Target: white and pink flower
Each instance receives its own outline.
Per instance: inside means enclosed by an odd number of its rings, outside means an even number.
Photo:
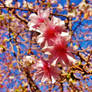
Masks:
[[[57,60],[57,64],[58,62],[65,66],[67,65],[67,66],[71,65],[76,62],[76,61],[73,56],[72,51],[72,49],[66,45],[68,44],[68,43],[66,39],[64,38],[66,37],[60,37],[58,38],[54,41],[53,39],[54,43],[53,47],[49,49],[50,48],[46,49],[48,52],[49,52],[53,59],[54,61],[57,57],[58,58]]]
[[[53,40],[55,40],[58,35],[62,34],[62,32],[67,32],[67,31],[64,26],[64,21],[62,21],[58,18],[54,17],[52,17],[51,21],[49,20],[50,21],[45,21],[45,23],[41,25],[39,29],[41,34],[38,36],[37,41],[41,46],[42,48],[44,46],[47,41],[48,45],[53,45],[52,39]]]
[[[47,82],[51,83],[55,83],[57,79],[59,76],[60,71],[59,70],[55,65],[56,65],[55,62],[57,61],[53,61],[52,65],[51,63],[50,65],[49,61],[47,61],[41,58],[41,59],[37,61],[37,63],[33,65],[33,68],[37,70],[34,74],[34,79],[39,80],[41,80],[41,82],[49,81]]]
[[[40,24],[46,22],[44,21],[48,20],[49,14],[49,9],[44,10],[40,9],[39,8],[37,14],[34,13],[30,14],[29,18],[31,21],[30,22],[32,23],[32,27],[30,24],[29,27],[31,27],[36,28],[40,26]]]
[[[36,57],[33,55],[31,55],[27,56],[29,55],[23,57],[23,66],[26,67],[27,67],[28,64],[31,64],[37,61]]]

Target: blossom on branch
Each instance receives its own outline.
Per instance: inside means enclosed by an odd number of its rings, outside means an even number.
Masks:
[[[89,8],[89,4],[86,3],[85,0],[81,2],[78,6],[81,11],[85,12],[85,10]]]
[[[56,64],[54,63],[56,63],[55,59],[52,63],[48,63],[50,62],[43,59],[41,57],[39,61],[38,59],[37,61],[33,66],[33,68],[37,70],[34,74],[34,79],[39,80],[41,80],[41,82],[49,81],[47,82],[51,83],[55,83],[57,78],[59,77],[59,73],[60,73],[59,69],[55,66]]]
[[[41,34],[38,36],[37,41],[40,45],[41,43],[41,47],[43,47],[47,41],[48,45],[53,45],[53,41],[51,40],[55,40],[57,35],[59,35],[63,32],[67,32],[65,28],[66,27],[62,27],[64,26],[64,21],[62,21],[58,18],[54,17],[53,16],[50,22],[50,20],[45,22],[45,23],[41,25],[39,29]]]
[[[31,21],[30,22],[35,25],[33,26],[32,27],[36,28],[40,26],[40,24],[46,22],[44,21],[48,20],[49,14],[49,9],[44,10],[40,9],[38,9],[37,15],[34,13],[32,13],[29,17],[29,18]],[[30,26],[29,25],[29,27],[30,27]]]
[[[12,5],[13,0],[6,0],[5,3],[5,4],[7,7],[11,7]]]
[[[38,10],[38,15],[34,14],[34,13],[29,16],[31,17],[29,17],[31,20],[29,25],[30,29],[34,29],[32,30],[39,32],[40,34],[41,35],[37,36],[37,43],[39,43],[39,44],[44,52],[44,54],[47,54],[49,59],[45,60],[41,58],[39,59],[41,60],[36,60],[36,63],[32,66],[34,67],[32,68],[37,70],[37,72],[35,72],[34,77],[35,78],[38,80],[41,80],[41,82],[50,81],[52,81],[53,84],[59,76],[58,74],[61,74],[57,72],[57,64],[59,63],[63,66],[69,66],[76,62],[76,61],[73,56],[72,51],[72,49],[68,47],[68,43],[71,39],[71,37],[68,31],[69,30],[66,30],[64,21],[62,21],[62,20],[58,18],[53,16],[49,19],[49,14],[48,10]]]
[[[71,54],[72,50],[71,48],[67,46],[68,42],[65,38],[66,37],[60,37],[58,38],[54,41],[53,39],[54,43],[53,48],[48,49],[49,53],[50,52],[53,59],[54,61],[57,57],[58,59],[57,60],[57,64],[58,62],[65,66],[68,65],[66,66],[73,65],[71,64],[76,62],[76,60],[74,58],[72,52]]]
[[[33,55],[29,56],[24,56],[23,59],[23,66],[26,67],[30,64],[34,63],[36,61],[36,57]]]

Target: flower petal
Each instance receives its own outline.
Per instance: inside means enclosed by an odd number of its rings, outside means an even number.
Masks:
[[[54,66],[56,66],[56,63],[58,59],[57,57],[52,63],[51,65]]]
[[[53,16],[51,22],[52,20],[52,24],[53,23],[56,25],[60,25],[61,26],[65,25],[65,22],[58,18]]]
[[[76,59],[75,59],[71,56],[67,54],[67,59],[68,57],[69,61],[75,63],[76,61]]]
[[[52,75],[51,78],[52,83],[55,83],[56,81],[54,77]]]

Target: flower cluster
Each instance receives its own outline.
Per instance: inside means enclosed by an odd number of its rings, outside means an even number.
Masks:
[[[29,30],[31,30],[35,31],[40,32],[40,34],[37,38],[37,42],[41,47],[43,51],[44,49],[45,54],[48,54],[48,59],[46,59],[43,57],[42,57],[38,60],[36,60],[36,62],[33,66],[33,68],[37,70],[37,72],[35,72],[34,77],[37,77],[37,80],[41,79],[41,82],[48,81],[50,80],[53,84],[55,82],[58,77],[59,73],[60,73],[57,66],[58,63],[62,65],[62,67],[68,66],[71,65],[76,62],[76,61],[73,56],[72,51],[72,50],[69,46],[68,48],[68,43],[71,38],[71,36],[69,34],[68,30],[66,30],[64,21],[62,21],[62,20],[58,18],[53,16],[51,17],[49,16],[50,12],[50,10],[48,9],[44,10],[40,9],[42,10],[38,10],[37,14],[32,13],[29,18],[30,20],[29,24],[28,22]]]

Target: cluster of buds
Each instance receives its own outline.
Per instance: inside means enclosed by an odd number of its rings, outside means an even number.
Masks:
[[[40,46],[44,52],[44,53],[48,55],[48,58],[45,58],[41,56],[40,59],[36,60],[35,64],[31,66],[33,67],[33,68],[37,70],[34,75],[34,78],[38,79],[36,80],[41,80],[41,82],[50,81],[48,82],[55,83],[57,79],[58,78],[60,73],[59,71],[60,69],[56,66],[59,64],[61,64],[63,68],[64,67],[69,66],[76,62],[76,61],[73,56],[72,51],[73,51],[69,46],[68,48],[68,43],[71,38],[71,36],[69,34],[68,30],[66,30],[64,21],[62,21],[62,20],[58,18],[53,16],[50,19],[50,10],[48,9],[44,10],[42,9],[38,9],[38,10],[37,14],[33,13],[29,16],[30,22],[28,24],[30,32],[31,30],[39,32],[40,34],[37,38],[37,42]]]

